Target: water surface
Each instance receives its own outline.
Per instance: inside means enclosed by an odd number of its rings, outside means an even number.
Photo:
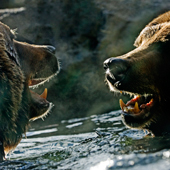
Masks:
[[[71,119],[69,120],[64,120],[53,125],[46,125],[43,127],[33,127],[26,133],[27,139],[23,137],[22,141],[17,147],[14,152],[7,156],[7,161],[0,164],[0,169],[40,169],[59,169],[63,170],[68,169],[96,170],[119,169],[130,169],[150,170],[151,168],[155,170],[166,169],[170,166],[170,137],[145,137],[145,132],[141,130],[136,130],[128,129],[122,124],[120,111],[115,111],[113,112],[107,113],[100,115],[93,115],[89,117]]]

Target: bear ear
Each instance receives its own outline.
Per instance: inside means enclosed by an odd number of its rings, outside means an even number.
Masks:
[[[164,23],[164,24],[160,30],[154,35],[154,40],[153,38],[154,42],[160,42],[158,41],[165,42],[170,40],[170,23],[168,22],[166,23]]]
[[[136,40],[134,44],[134,46],[138,47],[144,44],[148,44],[148,45],[153,43],[156,42],[165,42],[170,40],[170,22],[166,22],[164,23],[153,25],[149,25],[144,28],[139,35]]]
[[[160,23],[162,24],[158,24],[150,25],[150,24],[145,27],[140,33],[136,40],[135,41],[134,46],[138,47],[143,44],[150,41],[151,40],[155,39],[155,35],[157,35],[160,30],[167,24],[165,23]]]
[[[14,47],[13,39],[15,38],[16,31],[14,30],[12,30],[6,25],[1,22],[0,23],[0,44],[1,48],[3,47],[7,54],[10,59],[14,61],[17,65],[20,65],[19,62],[17,53]]]

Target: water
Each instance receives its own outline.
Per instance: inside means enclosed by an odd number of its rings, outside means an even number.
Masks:
[[[26,135],[27,139],[23,138],[21,142],[17,147],[14,152],[7,156],[7,160],[0,164],[0,169],[38,169],[56,169],[63,170],[67,169],[95,170],[121,169],[140,170],[148,170],[152,169],[157,170],[170,169],[170,137],[145,137],[145,132],[141,130],[134,130],[128,129],[123,125],[121,120],[120,111],[116,111],[100,115],[95,115],[88,117],[71,119],[69,120],[63,120],[57,124],[51,125],[47,125],[43,128],[40,127],[35,129],[32,127]]]

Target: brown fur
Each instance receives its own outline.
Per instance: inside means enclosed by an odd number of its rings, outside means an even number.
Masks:
[[[54,75],[59,71],[59,67],[57,59],[54,55],[55,48],[51,46],[44,46],[32,45],[14,40],[15,35],[13,31],[9,27],[2,23],[0,23],[0,161],[2,161],[4,156],[12,149],[14,149],[20,141],[22,137],[22,134],[26,132],[28,124],[30,119],[36,119],[43,116],[44,112],[46,115],[51,105],[48,101],[37,94],[29,90],[29,85],[33,85],[38,84],[41,80],[32,79],[32,77],[40,78],[44,78],[43,81],[47,80],[49,76]]]
[[[109,85],[111,90],[118,92],[120,91],[134,95],[147,96],[142,100],[148,103],[153,98],[153,103],[146,109],[144,111],[145,114],[138,115],[133,113],[127,113],[123,111],[122,116],[124,122],[128,127],[137,128],[147,129],[151,131],[156,135],[161,135],[165,134],[170,133],[170,116],[169,112],[170,94],[169,73],[170,75],[170,11],[161,15],[148,24],[141,32],[137,38],[134,44],[137,48],[130,52],[124,55],[114,58],[109,58],[104,62],[104,66],[106,70],[106,79]],[[141,101],[138,103],[143,104]]]

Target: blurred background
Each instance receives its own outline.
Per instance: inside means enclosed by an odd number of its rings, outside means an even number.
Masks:
[[[148,22],[159,14],[165,12],[170,6],[169,0],[141,0],[139,1],[133,0],[63,0],[1,0],[0,7],[0,21],[6,24],[12,29],[17,29],[17,40],[35,44],[41,44],[52,45],[56,47],[56,56],[58,57],[61,64],[61,71],[57,78],[48,83],[47,83],[37,91],[41,93],[46,86],[48,89],[48,100],[54,103],[55,105],[50,116],[47,117],[45,122],[48,124],[53,124],[64,119],[84,117],[92,115],[97,115],[119,109],[118,98],[120,97],[110,92],[104,81],[105,77],[103,66],[103,61],[109,57],[121,55],[133,49],[134,48],[133,43],[141,30]],[[44,124],[40,119],[39,121],[33,122],[33,126]]]

